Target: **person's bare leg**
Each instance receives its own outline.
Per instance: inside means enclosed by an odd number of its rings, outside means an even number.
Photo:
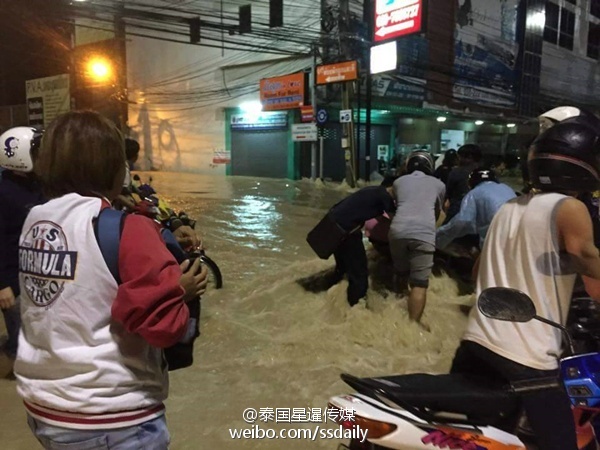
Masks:
[[[426,298],[427,288],[413,286],[410,290],[408,301],[408,306],[409,318],[412,320],[420,323],[424,310],[426,303]]]

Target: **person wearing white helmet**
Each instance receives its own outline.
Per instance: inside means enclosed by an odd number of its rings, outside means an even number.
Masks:
[[[583,123],[596,129],[600,128],[600,123],[594,114],[587,110],[571,106],[560,106],[545,112],[538,117],[540,134],[551,127],[559,123]],[[583,192],[578,197],[587,207],[592,220],[594,235],[594,241],[596,246],[600,246],[600,189],[592,192]]]
[[[20,318],[18,300],[20,294],[18,274],[18,244],[20,232],[26,217],[31,207],[44,202],[41,189],[32,174],[33,166],[33,158],[41,139],[41,133],[36,129],[29,127],[16,127],[8,130],[0,136],[0,167],[4,168],[0,185],[0,243],[0,305],[4,318],[8,335],[8,339],[3,348],[4,353],[13,361],[16,356],[20,323]]]
[[[592,116],[579,115],[559,121],[539,135],[530,148],[527,163],[533,191],[505,203],[496,214],[489,228],[479,261],[476,288],[476,296],[489,287],[506,287],[523,291],[533,300],[538,315],[565,326],[577,275],[581,275],[590,296],[600,302],[600,255],[593,241],[592,222],[584,204],[576,198],[578,194],[600,189],[600,125],[600,121]],[[460,346],[454,358],[451,371],[506,384],[527,380],[558,376],[558,359],[562,352],[562,338],[560,333],[538,321],[523,323],[506,322],[485,318],[477,308],[473,308]],[[574,450],[578,448],[570,401],[564,389],[555,389],[522,394],[522,403],[540,450]]]

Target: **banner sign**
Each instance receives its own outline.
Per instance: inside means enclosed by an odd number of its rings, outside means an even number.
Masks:
[[[455,35],[455,60],[454,64],[455,80],[453,95],[455,99],[501,108],[511,108],[516,106],[515,86],[517,78],[516,67],[518,48],[516,40],[517,6],[519,0],[507,0],[500,2],[496,0],[460,0]]]
[[[283,129],[287,128],[288,122],[288,112],[262,112],[259,114],[233,114],[231,117],[231,130],[252,129]]]
[[[398,38],[404,36],[420,32],[422,31],[424,22],[424,4],[425,0],[376,0],[374,33],[373,40],[375,43]]]
[[[358,77],[358,71],[357,60],[338,63],[318,66],[316,72],[316,84],[320,85],[325,84],[338,82],[355,81]]]
[[[304,105],[305,93],[305,75],[302,71],[294,74],[271,78],[263,79],[260,82],[260,98],[264,111],[271,111],[293,109],[298,108]]]
[[[54,76],[26,81],[26,96],[28,108],[29,124],[31,126],[46,127],[59,115],[69,111],[71,106],[70,87],[70,79],[68,74]]]

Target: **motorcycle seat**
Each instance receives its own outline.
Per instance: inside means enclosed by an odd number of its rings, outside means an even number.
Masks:
[[[418,410],[425,411],[431,415],[442,413],[450,413],[464,415],[470,420],[490,424],[496,424],[516,415],[519,411],[519,401],[517,395],[509,390],[506,386],[493,385],[488,382],[472,378],[459,374],[433,375],[429,374],[411,374],[407,375],[362,379],[363,385],[367,384],[388,398],[401,406],[409,406]]]

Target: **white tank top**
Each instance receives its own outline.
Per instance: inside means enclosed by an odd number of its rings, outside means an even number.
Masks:
[[[568,197],[556,192],[522,196],[508,202],[499,210],[490,226],[481,256],[476,292],[477,296],[488,287],[510,287],[524,292],[532,298],[539,316],[565,325],[576,276],[576,272],[569,267],[568,260],[560,254],[556,220],[556,214],[559,204]],[[552,370],[558,367],[557,359],[561,352],[562,337],[559,330],[535,320],[525,323],[515,323],[486,318],[474,306],[463,339],[473,341],[506,358],[532,368],[542,370]]]

